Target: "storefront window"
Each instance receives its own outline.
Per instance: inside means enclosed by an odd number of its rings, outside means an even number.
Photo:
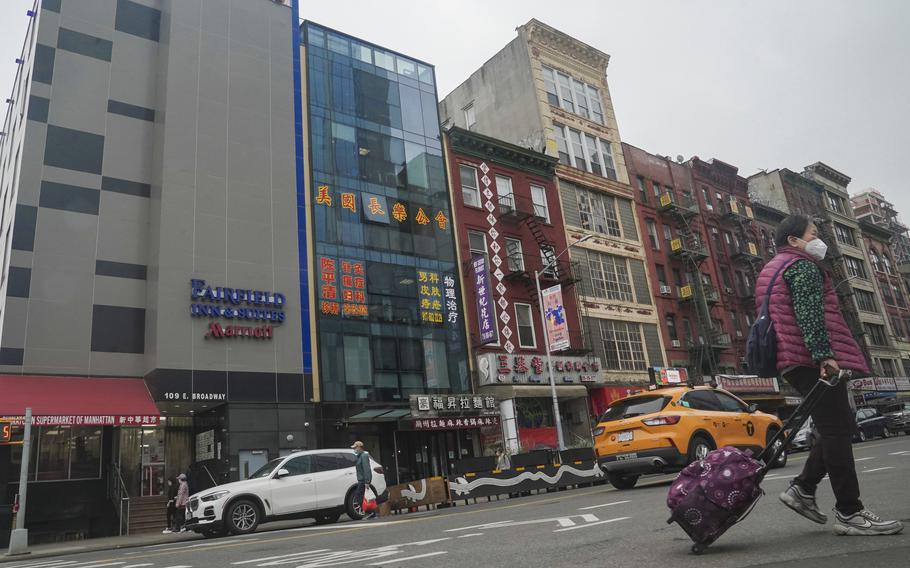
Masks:
[[[558,441],[553,413],[552,398],[515,398],[516,424],[521,452],[525,453],[538,450],[555,450],[558,446]],[[560,399],[559,404],[564,441],[567,448],[580,448],[592,446],[590,422],[586,397],[569,399]]]
[[[73,428],[71,439],[70,479],[88,479],[100,477],[102,429],[82,428]]]
[[[96,479],[101,477],[102,450],[101,452],[102,432],[101,428],[60,426],[46,426],[44,427],[33,427],[28,480],[33,481],[64,481],[74,479]],[[22,452],[22,446],[14,446],[11,453],[10,472],[11,479],[18,479]]]

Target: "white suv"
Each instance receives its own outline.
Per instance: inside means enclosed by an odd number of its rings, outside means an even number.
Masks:
[[[186,509],[186,527],[208,537],[217,536],[229,532],[233,534],[245,534],[253,532],[260,523],[287,518],[314,518],[319,523],[334,523],[343,512],[356,521],[364,517],[360,503],[354,503],[354,491],[357,485],[355,468],[356,454],[352,449],[324,449],[298,452],[285,457],[272,460],[251,475],[249,479],[217,486],[191,496]],[[371,468],[374,472],[371,485],[378,496],[388,495],[383,468],[371,458]]]

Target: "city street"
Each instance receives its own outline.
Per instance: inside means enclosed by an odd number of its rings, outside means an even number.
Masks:
[[[793,454],[786,469],[772,471],[764,484],[767,494],[741,527],[735,527],[700,557],[690,554],[690,542],[676,525],[667,525],[665,499],[671,475],[644,479],[638,488],[622,492],[603,486],[401,516],[372,521],[268,531],[267,526],[253,535],[57,557],[14,561],[3,568],[122,568],[257,567],[278,566],[311,567],[354,565],[361,566],[551,566],[580,565],[612,567],[662,565],[678,567],[781,566],[903,566],[910,551],[910,530],[892,537],[835,537],[830,518],[827,526],[815,525],[791,512],[778,502],[777,495],[802,466],[807,454]],[[910,475],[910,436],[854,445],[864,501],[869,508],[887,518],[899,518],[910,523],[910,494],[906,482]],[[826,482],[819,490],[819,506],[830,515],[834,499]]]

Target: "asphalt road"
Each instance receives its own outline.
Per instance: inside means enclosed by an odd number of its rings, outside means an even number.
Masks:
[[[304,568],[336,566],[437,567],[466,566],[604,566],[743,567],[768,565],[784,567],[906,566],[910,550],[910,527],[902,535],[877,537],[842,537],[834,535],[830,518],[827,526],[816,525],[789,511],[776,498],[802,466],[806,453],[792,455],[788,467],[772,471],[763,485],[767,493],[750,517],[732,529],[700,557],[690,554],[690,541],[676,525],[667,525],[666,493],[672,476],[644,478],[634,490],[618,491],[609,486],[581,489],[361,522],[343,522],[323,528],[302,523],[298,528],[268,531],[266,525],[253,535],[176,543],[124,550],[90,553],[3,564],[3,568],[169,568],[222,567],[253,568],[280,566]],[[910,436],[854,445],[864,501],[869,508],[886,518],[900,518],[910,525]],[[834,506],[830,487],[825,481],[819,489],[819,505],[827,512]]]

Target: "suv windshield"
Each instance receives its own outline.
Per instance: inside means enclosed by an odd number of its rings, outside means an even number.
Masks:
[[[611,405],[605,413],[600,417],[600,422],[605,422],[619,420],[636,416],[658,412],[664,408],[668,403],[671,398],[664,396],[641,396],[618,401]]]
[[[250,474],[250,479],[259,478],[265,478],[269,476],[274,470],[283,460],[285,458],[278,458],[270,461],[261,467],[257,470],[251,475]]]

